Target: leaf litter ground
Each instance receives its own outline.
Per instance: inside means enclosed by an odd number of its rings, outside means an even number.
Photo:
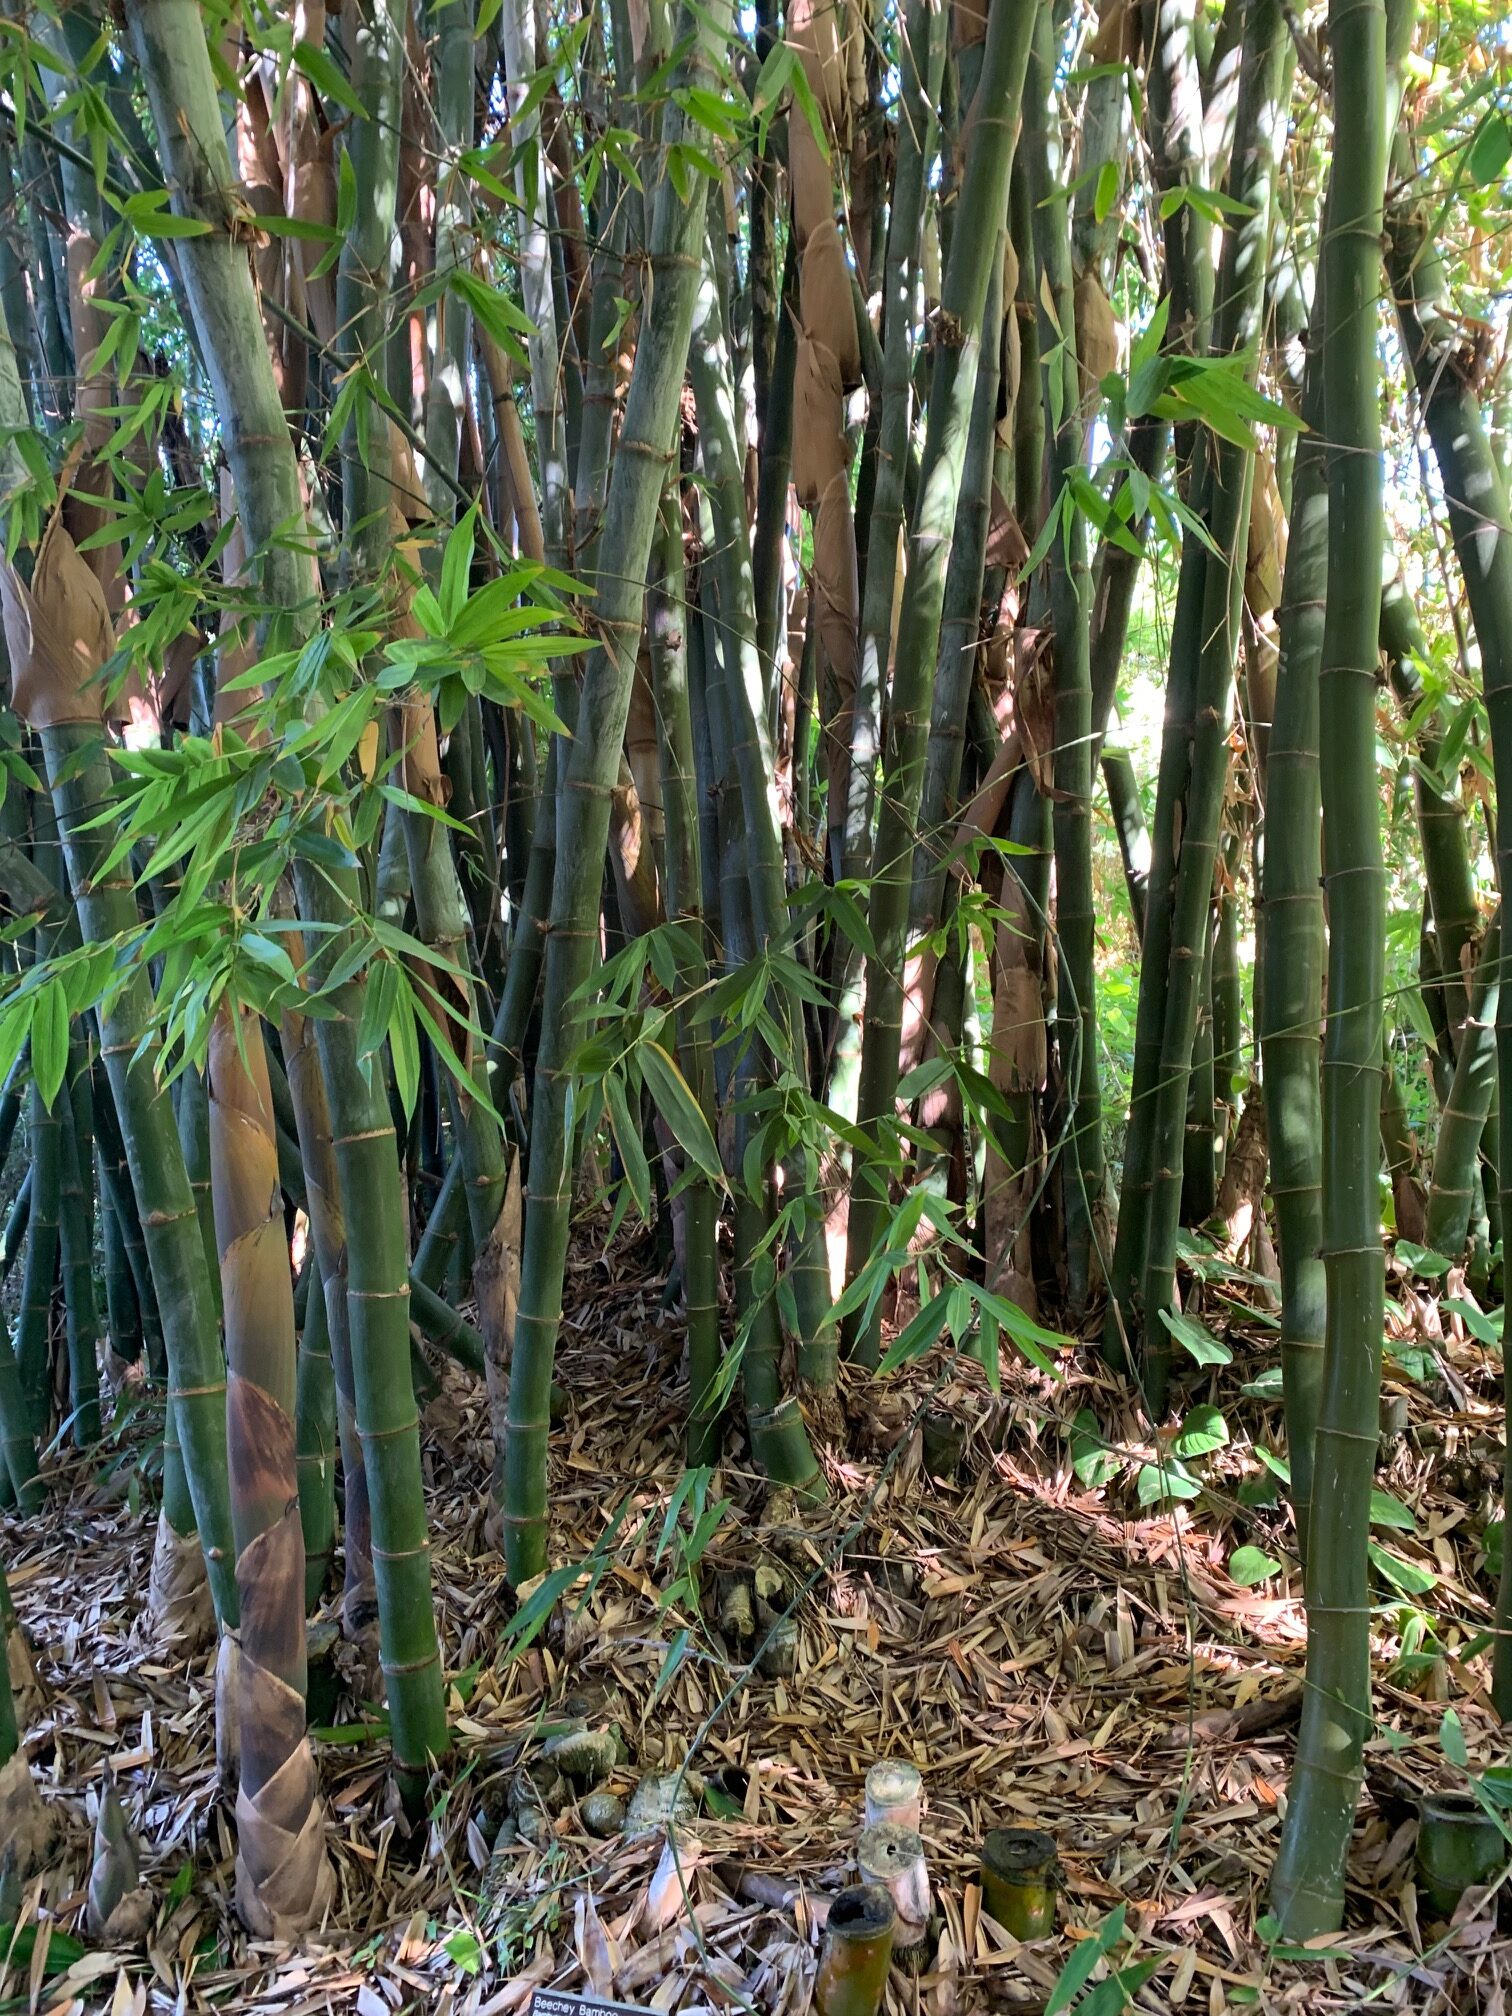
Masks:
[[[524,1650],[507,1637],[514,1601],[484,1532],[489,1450],[483,1395],[448,1369],[425,1417],[437,1601],[458,1751],[422,1838],[405,1839],[386,1781],[380,1711],[345,1693],[319,1746],[339,1885],[331,1922],[292,1951],[248,1941],[230,1911],[234,1843],[214,1761],[213,1656],[157,1657],[140,1634],[152,1525],[98,1458],[63,1458],[45,1512],[6,1524],[6,1560],[37,1674],[22,1711],[34,1774],[63,1823],[61,1852],[23,1887],[0,2009],[314,2011],[509,2016],[545,1984],[687,2016],[804,2016],[829,1896],[848,1877],[868,1765],[908,1757],[921,1769],[935,1914],[924,1972],[892,1971],[887,2016],[962,2016],[973,2009],[1044,2009],[1073,1946],[1124,1904],[1128,1933],[1117,1959],[1159,1959],[1133,2006],[1149,2010],[1504,2010],[1512,1965],[1495,1898],[1471,1892],[1452,1926],[1427,1922],[1413,1880],[1416,1797],[1459,1778],[1444,1749],[1445,1702],[1452,1699],[1472,1768],[1505,1754],[1487,1694],[1485,1537],[1501,1460],[1487,1348],[1407,1291],[1387,1385],[1408,1399],[1408,1424],[1382,1462],[1381,1549],[1397,1578],[1378,1583],[1377,1731],[1350,1869],[1350,1920],[1325,1957],[1301,1966],[1257,1938],[1290,1768],[1304,1654],[1299,1579],[1256,1447],[1276,1442],[1272,1333],[1233,1324],[1234,1363],[1202,1368],[1185,1404],[1222,1410],[1231,1439],[1183,1464],[1202,1485],[1190,1502],[1139,1502],[1176,1442],[1146,1442],[1121,1389],[1086,1359],[1055,1381],[1023,1368],[992,1396],[977,1366],[934,1355],[882,1386],[847,1381],[851,1456],[828,1458],[830,1502],[800,1514],[732,1459],[712,1487],[731,1502],[694,1563],[684,1540],[657,1549],[681,1475],[681,1323],[665,1311],[647,1252],[578,1253],[570,1270],[559,1374],[573,1397],[552,1444],[553,1562],[596,1564]],[[619,1727],[627,1755],[607,1786],[627,1795],[643,1774],[677,1771],[725,1792],[671,1831],[596,1840],[573,1802],[519,1836],[504,1820],[514,1783],[565,1706]],[[124,1803],[158,1907],[145,1952],[90,1951],[82,1930],[93,1816],[107,1782]],[[1004,1824],[1048,1829],[1064,1870],[1056,1936],[1019,1946],[983,1913],[975,1869],[982,1835]],[[720,1591],[763,1560],[779,1564],[797,1632],[776,1675],[719,1628]],[[970,1423],[957,1481],[926,1475],[920,1420],[944,1402]],[[1278,1572],[1246,1589],[1228,1571],[1239,1547],[1268,1553]]]

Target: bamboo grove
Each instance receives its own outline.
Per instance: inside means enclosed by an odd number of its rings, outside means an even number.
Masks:
[[[1512,800],[1512,553],[1495,261],[1512,151],[1505,58],[1489,15],[1347,0],[1299,16],[1276,0],[900,0],[530,3],[526,0],[123,0],[118,10],[6,2],[0,17],[0,437],[4,631],[0,1133],[28,1144],[0,1264],[19,1272],[0,1354],[0,1493],[18,1521],[40,1516],[59,1444],[94,1445],[127,1400],[153,1428],[151,1631],[161,1645],[214,1646],[246,1927],[296,1933],[329,1906],[321,1784],[305,1725],[305,1618],[330,1592],[387,1705],[394,1774],[412,1818],[447,1776],[449,1740],[420,1465],[427,1348],[455,1357],[486,1389],[495,1455],[487,1530],[526,1609],[566,1585],[551,1526],[556,1353],[574,1228],[654,1221],[685,1353],[687,1465],[745,1464],[800,1501],[822,1500],[873,1382],[936,1350],[976,1360],[983,1382],[1101,1352],[1157,1433],[1222,1346],[1186,1311],[1192,1253],[1220,1253],[1254,1288],[1278,1339],[1292,1541],[1306,1573],[1309,1680],[1271,1906],[1289,1937],[1337,1928],[1371,1714],[1372,1512],[1388,1250],[1446,1268],[1466,1319],[1496,1336],[1512,1164],[1512,992],[1500,988],[1501,798]],[[1149,776],[1119,732],[1137,659],[1164,695]],[[1138,969],[1123,1067],[1101,1000],[1121,933]],[[1491,1655],[1496,1708],[1512,1717],[1512,1559]],[[1157,1463],[1157,1498],[1198,1488],[1176,1458]],[[24,1801],[7,1693],[0,1758]]]

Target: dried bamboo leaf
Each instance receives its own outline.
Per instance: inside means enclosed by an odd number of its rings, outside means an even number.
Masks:
[[[53,511],[36,554],[30,588],[8,559],[0,562],[0,592],[13,681],[13,703],[18,714],[35,728],[100,721],[102,693],[97,676],[114,649],[114,630],[102,587],[66,528],[61,511]]]
[[[45,1864],[57,1834],[57,1823],[50,1807],[43,1804],[31,1773],[23,1747],[0,1768],[0,1843],[4,1843],[7,1854],[14,1854],[17,1873],[24,1876]]]
[[[1258,620],[1279,606],[1287,544],[1287,527],[1272,457],[1265,453],[1256,454],[1246,555],[1245,597],[1250,613]]]
[[[1108,374],[1117,368],[1119,357],[1118,324],[1100,276],[1089,266],[1078,279],[1074,291],[1074,312],[1077,354],[1082,373],[1084,391],[1094,390]]]

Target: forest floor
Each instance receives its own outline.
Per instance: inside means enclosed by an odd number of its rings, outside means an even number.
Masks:
[[[6,1527],[4,1557],[38,1670],[25,1739],[36,1777],[64,1822],[62,1853],[25,1887],[0,2005],[43,2009],[439,2012],[524,2016],[534,1986],[600,1993],[657,2012],[805,2016],[827,1896],[846,1878],[868,1765],[890,1755],[918,1763],[936,1918],[925,1972],[892,1972],[888,2016],[958,2016],[985,2007],[1043,2010],[1074,1946],[1126,1906],[1117,1962],[1158,1961],[1133,2005],[1146,2010],[1503,2010],[1512,1961],[1493,1898],[1471,1893],[1452,1927],[1419,1913],[1413,1870],[1416,1794],[1455,1782],[1459,1736],[1473,1768],[1505,1755],[1486,1692],[1484,1518],[1495,1482],[1488,1354],[1464,1336],[1418,1339],[1435,1385],[1432,1429],[1409,1426],[1381,1479],[1391,1560],[1420,1594],[1383,1604],[1378,1628],[1377,1727],[1351,1869],[1349,1924],[1321,1960],[1301,1967],[1257,1935],[1285,1797],[1303,1670],[1300,1583],[1256,1446],[1276,1424],[1273,1332],[1235,1327],[1233,1364],[1204,1368],[1187,1402],[1222,1409],[1228,1440],[1187,1466],[1203,1483],[1189,1504],[1138,1503],[1152,1463],[1121,1391],[1085,1353],[1056,1380],[1026,1369],[992,1396],[978,1367],[929,1358],[881,1386],[846,1385],[856,1455],[830,1467],[830,1502],[800,1515],[731,1464],[714,1485],[733,1502],[700,1549],[657,1545],[680,1474],[679,1320],[663,1311],[648,1254],[618,1245],[606,1256],[580,1249],[569,1274],[559,1375],[572,1397],[552,1452],[553,1559],[601,1563],[530,1646],[513,1645],[502,1563],[484,1540],[488,1429],[481,1395],[449,1374],[425,1422],[436,1588],[458,1751],[423,1838],[403,1838],[385,1781],[381,1717],[346,1697],[319,1743],[339,1892],[328,1926],[294,1951],[248,1942],[231,1912],[233,1840],[215,1769],[212,1656],[156,1657],[140,1636],[153,1522],[133,1484],[134,1446],[67,1460],[45,1515]],[[576,1804],[493,1845],[519,1767],[572,1693],[591,1718],[618,1723],[630,1756],[609,1788],[681,1766],[724,1794],[668,1835],[593,1839]],[[94,1806],[111,1780],[136,1831],[156,1917],[143,1951],[86,1951],[82,1923]],[[1031,1824],[1054,1836],[1064,1876],[1055,1936],[1019,1946],[982,1913],[975,1872],[984,1832]],[[798,1626],[786,1675],[763,1670],[718,1624],[722,1592],[760,1558],[781,1564]],[[957,1482],[926,1475],[919,1421],[943,1396],[966,1402],[972,1425]],[[1275,1572],[1247,1589],[1227,1572],[1237,1545],[1269,1549]],[[1426,1424],[1423,1390],[1393,1374]],[[1460,1722],[1446,1753],[1445,1703]],[[1107,1448],[1086,1439],[1091,1408]]]

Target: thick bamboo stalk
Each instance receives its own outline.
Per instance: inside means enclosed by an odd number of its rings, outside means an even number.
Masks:
[[[876,1149],[892,1119],[898,1078],[903,976],[912,855],[948,565],[975,388],[990,268],[1007,215],[1008,184],[1036,8],[992,0],[979,91],[991,114],[977,119],[943,291],[939,340],[935,347],[918,505],[912,525],[886,740],[868,920],[876,956],[867,960],[865,1020],[857,1118]],[[853,1168],[846,1271],[852,1278],[871,1257],[887,1199],[886,1155]],[[846,1341],[862,1362],[875,1362],[879,1338],[875,1319],[850,1324]]]
[[[586,661],[574,739],[561,773],[557,851],[546,954],[542,1034],[532,1103],[528,1211],[510,1396],[505,1478],[506,1557],[515,1586],[546,1568],[549,1399],[571,1207],[571,1062],[583,1025],[582,990],[591,976],[610,796],[617,773],[640,635],[643,592],[665,474],[672,452],[696,289],[705,200],[702,183],[683,201],[670,175],[659,178],[649,239],[650,303],[639,338],[599,546],[600,593],[594,619],[604,642]],[[693,84],[710,76],[710,37],[724,17],[682,19],[680,81]],[[687,116],[674,101],[664,117],[663,144],[677,144]]]
[[[45,1497],[45,1488],[38,1477],[35,1442],[7,1322],[0,1317],[0,1452],[16,1503],[24,1513],[34,1509]]]
[[[32,1162],[32,1189],[16,1336],[17,1363],[32,1433],[44,1438],[49,1432],[52,1401],[51,1333],[53,1295],[58,1259],[57,1213],[61,1179],[61,1121],[58,1109],[48,1110],[33,1079],[29,1093],[28,1135]]]
[[[216,1241],[209,1155],[208,1108],[202,1071],[191,1065],[178,1078],[177,1129],[191,1188],[194,1194],[218,1316],[222,1306],[218,1249]]]
[[[320,1603],[332,1567],[336,1536],[337,1412],[325,1294],[319,1280],[311,1282],[299,1335],[296,1392],[296,1456],[299,1500],[305,1564],[305,1604],[308,1612]]]
[[[1131,1096],[1103,1350],[1116,1363],[1139,1336],[1138,1293],[1144,1272],[1155,1119],[1171,940],[1171,901],[1176,868],[1178,823],[1187,790],[1196,662],[1200,646],[1206,551],[1197,539],[1184,540],[1170,651],[1140,966]],[[1157,186],[1167,196],[1208,185],[1194,0],[1159,0],[1152,27],[1147,75],[1149,139]],[[1208,346],[1214,283],[1210,235],[1192,204],[1176,200],[1163,220],[1166,286],[1170,295],[1167,348],[1201,354]],[[1187,470],[1187,503],[1196,511],[1204,507],[1205,475],[1200,441],[1188,425],[1177,432],[1176,461]]]
[[[429,1767],[449,1749],[433,1612],[417,1421],[409,1380],[402,1200],[393,1131],[383,1089],[359,1058],[357,1040],[366,983],[360,969],[332,994],[317,1033],[343,1194],[364,1198],[364,1211],[349,1229],[348,1274],[356,1403],[370,1482],[383,1668],[388,1690],[393,1746],[407,1798],[417,1807]],[[308,556],[279,535],[303,518],[299,474],[265,346],[249,268],[226,226],[223,191],[232,184],[201,20],[191,0],[132,0],[127,21],[157,128],[177,212],[211,224],[208,233],[180,240],[179,257],[219,415],[245,532],[266,599],[296,631],[310,621]],[[357,895],[355,877],[342,870],[326,876],[303,864],[297,879],[301,907],[312,921],[332,927],[323,937],[321,968],[341,955]],[[382,37],[393,20],[382,12],[356,32]],[[357,123],[358,133],[383,121]]]
[[[750,922],[748,958],[765,955],[776,945],[787,923],[786,887],[770,728],[771,709],[758,648],[750,544],[723,303],[713,263],[707,254],[695,308],[689,358],[714,535],[713,555],[721,621],[724,700],[743,831],[744,891]],[[755,1453],[763,1461],[759,1423],[768,1419],[782,1398],[775,1359],[748,1349],[745,1362],[746,1394]],[[804,1076],[802,1007],[790,988],[773,988],[775,1019],[787,1045],[787,1054],[763,1063],[757,1081],[771,1068]],[[823,1222],[817,1180],[801,1183],[806,1210],[795,1244],[810,1270],[823,1253]],[[827,1330],[827,1303],[807,1297],[809,1318]],[[785,1476],[779,1481],[809,1485],[817,1482],[817,1465],[809,1458],[804,1477]],[[736,1223],[749,1233],[756,1219],[738,1206]],[[787,1459],[792,1438],[785,1434],[778,1445]],[[764,1223],[748,1253],[752,1256],[765,1231]],[[747,1262],[737,1249],[737,1268]]]
[[[310,1303],[323,1302],[328,1370],[311,1367],[311,1440],[317,1420],[323,1440],[329,1425],[323,1380],[328,1376],[334,1388],[335,1423],[341,1451],[344,1495],[344,1567],[342,1623],[347,1638],[360,1642],[371,1632],[378,1610],[373,1557],[370,1488],[358,1415],[348,1291],[349,1253],[339,1165],[332,1137],[330,1110],[314,1027],[308,1018],[288,1010],[281,1019],[282,1043],[297,1136],[316,1275]],[[300,1426],[304,1430],[306,1389],[300,1384]],[[296,942],[292,952],[302,957],[302,946]]]
[[[1174,1297],[1176,1233],[1180,1222],[1182,1152],[1187,1086],[1200,995],[1228,764],[1227,745],[1254,457],[1232,442],[1216,440],[1208,450],[1204,511],[1213,548],[1206,553],[1200,589],[1193,585],[1202,613],[1197,645],[1187,782],[1171,896],[1169,945],[1159,1068],[1151,1102],[1148,1218],[1139,1293],[1145,1398],[1154,1419],[1164,1411],[1172,1343],[1164,1319]],[[1214,352],[1239,358],[1250,381],[1257,368],[1266,258],[1276,174],[1287,128],[1284,103],[1294,49],[1279,6],[1259,0],[1247,11],[1228,194],[1245,207],[1226,232],[1214,314]]]
[[[1267,767],[1266,845],[1262,863],[1258,925],[1266,983],[1260,1006],[1263,1077],[1281,1276],[1281,1356],[1293,1514],[1304,1563],[1309,1547],[1314,1436],[1322,1387],[1325,1305],[1321,1218],[1321,1032],[1324,942],[1318,761],[1318,685],[1328,560],[1328,496],[1325,471],[1321,361],[1315,339],[1308,350],[1302,396],[1303,433],[1294,460],[1290,529],[1279,616],[1279,658]],[[1325,311],[1320,288],[1314,328]]]
[[[540,485],[540,520],[546,556],[557,567],[567,564],[572,507],[567,440],[562,406],[563,382],[560,348],[561,329],[552,282],[552,258],[548,203],[550,186],[540,134],[540,110],[533,108],[514,116],[536,70],[534,20],[529,0],[505,0],[499,16],[511,112],[511,133],[522,212],[520,272],[524,305],[530,328],[528,346]]]
[[[847,877],[863,874],[869,862],[872,809],[893,630],[896,586],[913,397],[915,295],[926,184],[938,140],[938,106],[947,48],[948,11],[916,0],[906,13],[901,39],[897,155],[890,196],[883,302],[883,374],[875,485],[866,524],[867,562],[861,610],[859,671],[854,705],[842,866]]]
[[[1460,367],[1462,328],[1452,317],[1442,266],[1432,240],[1433,218],[1426,202],[1403,196],[1390,211],[1386,258],[1402,336],[1443,487],[1454,545],[1461,567],[1480,656],[1498,805],[1512,804],[1512,515],[1474,383]],[[1512,989],[1502,987],[1496,1012],[1500,1123],[1498,1165],[1503,1229],[1510,1223],[1508,1186],[1512,1177]],[[1493,1700],[1503,1718],[1512,1717],[1512,1550],[1504,1553],[1493,1678]],[[1504,815],[1496,821],[1497,880],[1503,898],[1512,881],[1512,823]],[[1401,188],[1410,192],[1415,182],[1410,146],[1399,138],[1394,161]]]
[[[97,1157],[96,1170],[100,1200],[101,1236],[108,1350],[124,1363],[134,1362],[142,1351],[142,1321],[129,1259],[120,1227],[119,1216],[106,1190]]]
[[[117,1225],[139,1312],[143,1348],[152,1378],[166,1382],[166,1354],[149,1261],[132,1187],[129,1168],[104,1062],[96,1052],[93,1068],[95,1113],[99,1172],[102,1194],[108,1199]]]
[[[93,1177],[92,1125],[88,1125],[91,1074],[82,1044],[71,1044],[70,1073],[60,1093],[58,1141],[60,1152],[58,1233],[70,1382],[69,1418],[72,1438],[79,1448],[98,1440],[101,1432],[98,1355],[99,1329],[94,1283],[92,1193],[84,1172]]]
[[[1470,1004],[1466,970],[1481,924],[1467,830],[1466,810],[1455,778],[1438,780],[1443,729],[1439,710],[1434,709],[1418,731],[1413,780],[1425,884],[1439,952],[1439,973],[1428,989],[1442,995],[1451,1062],[1457,1060],[1461,1026]],[[1383,588],[1381,640],[1388,657],[1391,684],[1404,715],[1415,714],[1424,694],[1417,659],[1426,659],[1428,647],[1406,587],[1398,575]]]
[[[1060,951],[1056,1004],[1058,1110],[1052,1120],[1052,1138],[1058,1142],[1065,1249],[1066,1301],[1073,1320],[1083,1315],[1102,1269],[1099,1234],[1104,1179],[1096,1020],[1091,834],[1093,744],[1089,587],[1085,525],[1080,511],[1072,511],[1050,549],[1049,600],[1055,634],[1054,693],[1053,829],[1056,870],[1056,928]],[[1040,286],[1040,330],[1051,495],[1059,498],[1082,465],[1086,425],[1076,338],[1076,301],[1058,112],[1052,98],[1055,50],[1051,16],[1043,7],[1037,19],[1025,123],[1025,164],[1034,205],[1033,235]]]
[[[1323,255],[1325,308],[1322,348],[1329,505],[1329,560],[1320,685],[1320,763],[1325,897],[1329,906],[1328,1019],[1323,1068],[1323,1249],[1327,1288],[1324,1388],[1316,1436],[1312,1533],[1306,1590],[1309,1630],[1302,1726],[1271,1898],[1287,1938],[1308,1938],[1336,1929],[1343,1916],[1345,1867],[1371,1714],[1368,1534],[1376,1444],[1385,1283],[1377,1198],[1386,889],[1374,755],[1383,515],[1377,352],[1380,253],[1388,139],[1385,6],[1378,0],[1336,0],[1330,9],[1335,131],[1349,140],[1333,154]]]
[[[975,672],[992,495],[1003,322],[1003,250],[1001,245],[994,259],[983,323],[983,348],[963,470],[957,537],[951,548],[919,811],[920,845],[913,860],[909,934],[914,941],[931,934],[941,919],[948,865],[948,842],[956,817],[966,735],[966,715]],[[912,957],[906,987],[900,1064],[905,1073],[922,1057],[933,961],[922,962]]]
[[[666,906],[669,919],[680,922],[687,939],[687,951],[679,966],[679,990],[690,1001],[707,984],[708,966],[687,657],[682,517],[678,489],[671,485],[663,497],[659,547],[659,581],[650,616],[651,665],[656,708],[662,798],[666,823]],[[688,1332],[689,1393],[686,1447],[691,1466],[715,1462],[719,1445],[719,1414],[710,1394],[720,1363],[717,1233],[719,1199],[710,1181],[697,1170],[684,1170],[683,1282]],[[677,1021],[678,1059],[688,1084],[711,1126],[715,1120],[712,1061],[707,1026],[691,1007],[683,1007]]]

